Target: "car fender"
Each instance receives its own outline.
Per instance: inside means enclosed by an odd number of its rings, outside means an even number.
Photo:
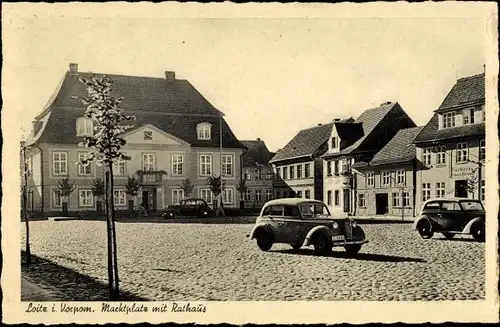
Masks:
[[[165,208],[162,213],[162,215],[164,215],[168,212],[169,212],[173,211],[176,215],[180,215],[180,213],[178,209],[174,208]]]
[[[315,227],[309,231],[307,235],[303,245],[306,246],[310,245],[314,234],[320,232],[318,233],[323,233],[330,237],[333,235],[331,228],[329,228],[325,226],[317,226]]]
[[[366,236],[364,231],[358,224],[353,230],[353,239],[356,241],[366,240]]]
[[[261,229],[265,230],[267,234],[274,235],[273,230],[273,228],[267,223],[260,223],[255,226],[254,227],[251,232],[249,237],[251,240],[254,239],[256,232]]]
[[[414,221],[413,226],[412,224],[412,229],[415,230],[417,230],[418,223],[423,220],[427,220],[431,224],[431,228],[433,225],[428,216],[422,216],[420,217]]]
[[[462,232],[468,234],[470,234],[470,230],[473,224],[479,221],[484,223],[484,221],[482,217],[478,217],[474,218],[470,221],[467,224],[464,228]]]

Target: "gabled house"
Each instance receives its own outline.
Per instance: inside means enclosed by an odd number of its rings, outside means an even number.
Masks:
[[[414,127],[399,130],[395,136],[368,162],[359,161],[353,164],[353,169],[358,173],[354,174],[357,196],[355,213],[359,216],[367,216],[372,217],[383,216],[411,217],[416,215],[416,184],[417,164],[415,146],[412,142],[423,127]]]
[[[485,73],[458,79],[438,109],[434,111],[434,115],[414,140],[416,147],[416,155],[421,167],[417,174],[418,206],[431,197],[467,197],[485,200],[485,161],[486,155],[485,132]]]
[[[255,140],[245,140],[241,141],[249,150],[242,155],[242,177],[245,181],[247,189],[241,196],[246,208],[261,208],[265,202],[273,199],[273,184],[274,176],[272,166],[270,162],[275,153],[270,152],[265,143],[259,137]]]
[[[207,177],[221,174],[226,183],[223,199],[226,206],[237,206],[237,200],[235,187],[240,179],[240,157],[246,148],[235,136],[224,119],[223,113],[210,104],[187,80],[177,79],[174,72],[165,72],[165,78],[156,78],[105,74],[113,82],[112,91],[115,96],[125,98],[121,104],[124,113],[136,116],[133,128],[122,135],[127,142],[122,151],[132,157],[130,161],[116,163],[114,171],[115,183],[114,196],[116,209],[127,209],[125,186],[128,176],[136,176],[142,185],[138,195],[134,200],[136,205],[142,203],[152,212],[160,210],[166,205],[176,203],[186,195],[180,185],[184,179],[189,179],[194,186],[191,196],[205,198],[210,204],[214,198],[207,184]],[[104,179],[104,169],[92,163],[86,166],[78,165],[79,159],[84,158],[89,149],[77,146],[85,136],[93,133],[93,120],[84,117],[85,109],[81,99],[87,96],[86,88],[79,80],[79,76],[89,78],[91,73],[79,72],[77,64],[70,64],[68,71],[41,113],[34,118],[31,136],[26,140],[30,148],[28,163],[31,171],[29,196],[32,210],[48,213],[61,211],[62,198],[57,186],[59,180],[66,177],[75,183],[76,188],[69,198],[69,211],[96,210],[96,203],[90,187],[94,178]]]
[[[381,150],[400,129],[417,126],[397,102],[385,102],[378,107],[366,110],[354,121],[334,122],[331,128],[326,151],[321,157],[323,161],[323,177],[324,199],[332,214],[339,215],[355,215],[356,180],[353,176],[352,166],[359,161],[369,162],[377,152]]]
[[[325,153],[328,147],[327,143],[334,123],[324,124],[320,124],[314,127],[302,130],[289,142],[281,149],[280,148],[270,162],[273,166],[275,177],[274,189],[276,198],[297,197],[321,200],[323,199],[323,169],[322,160],[320,156]]]

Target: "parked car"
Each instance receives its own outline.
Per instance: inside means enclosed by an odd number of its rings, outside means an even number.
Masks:
[[[422,238],[429,239],[436,233],[441,233],[445,238],[449,239],[453,238],[455,234],[471,234],[476,241],[481,242],[485,242],[485,210],[480,200],[461,198],[438,198],[428,200],[423,204],[421,214],[414,223],[413,228],[418,231]]]
[[[351,218],[340,218],[336,219],[332,217],[326,205],[322,201],[294,198],[271,200],[264,205],[250,235],[250,239],[255,239],[259,248],[264,251],[269,251],[274,243],[285,243],[291,245],[294,250],[298,250],[303,246],[313,245],[316,253],[321,254],[329,254],[334,246],[343,246],[351,256],[359,252],[363,244],[367,243],[363,229]]]
[[[179,201],[181,202],[177,205],[170,205],[166,206],[162,213],[162,217],[172,219],[178,216],[183,216],[206,217],[210,217],[214,215],[214,210],[210,207],[206,201],[200,198],[190,198]]]

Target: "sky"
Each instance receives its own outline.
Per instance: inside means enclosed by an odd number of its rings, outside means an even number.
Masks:
[[[299,130],[331,121],[336,118],[357,117],[364,111],[386,101],[398,101],[417,125],[425,125],[458,78],[483,72],[485,35],[484,20],[477,18],[304,18],[244,18],[205,19],[183,18],[106,18],[33,15],[7,21],[9,52],[5,56],[3,75],[18,96],[5,99],[4,108],[17,111],[19,127],[26,135],[31,128],[31,121],[42,109],[67,70],[69,62],[78,63],[80,71],[158,77],[163,77],[165,70],[175,71],[177,78],[189,80],[206,99],[225,114],[230,127],[240,140],[262,138],[272,152],[282,148]]]

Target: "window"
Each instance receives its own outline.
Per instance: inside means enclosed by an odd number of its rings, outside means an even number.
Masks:
[[[87,159],[88,155],[87,153],[78,153],[78,175],[83,176],[87,176],[92,174],[92,169],[90,161],[84,164],[82,161]]]
[[[483,201],[484,203],[485,199],[486,190],[485,187],[485,180],[481,180],[480,186],[480,190],[481,194],[480,197],[481,201]]]
[[[267,190],[266,193],[266,200],[268,201],[272,199],[272,190]]]
[[[305,197],[306,199],[310,199],[310,190],[305,190]]]
[[[156,168],[156,155],[153,153],[145,153],[147,154],[143,154],[143,163],[142,167],[144,171],[154,171]]]
[[[455,112],[449,112],[443,114],[443,128],[446,128],[455,127]]]
[[[339,206],[340,204],[340,192],[339,190],[335,190],[334,193],[334,200],[335,206]]]
[[[126,204],[126,195],[125,190],[121,189],[115,189],[113,192],[113,197],[114,205],[121,206],[127,205]]]
[[[277,167],[279,168],[276,168],[276,174],[278,178],[279,178],[283,177],[281,175],[281,168]]]
[[[297,207],[293,206],[284,206],[284,216],[295,217],[300,217],[299,209]]]
[[[56,207],[61,207],[62,205],[62,196],[60,191],[58,190],[54,190],[53,193],[53,206]]]
[[[391,179],[390,172],[388,171],[383,171],[381,175],[381,184],[387,186],[391,184]]]
[[[464,109],[463,112],[463,124],[465,125],[470,124],[474,124],[474,109]]]
[[[127,174],[126,169],[126,161],[122,159],[117,159],[117,161],[113,163],[113,171],[114,175],[118,176],[122,176]]]
[[[403,170],[398,170],[396,174],[396,181],[398,185],[404,185],[405,183],[405,171]]]
[[[436,155],[436,164],[445,164],[446,162],[446,147],[444,146],[440,146]]]
[[[444,198],[445,196],[445,182],[439,182],[437,183],[436,184],[436,197],[439,198]]]
[[[302,198],[302,191],[297,191],[296,195],[298,199],[299,198]]]
[[[234,203],[234,190],[231,188],[227,188],[229,189],[224,189],[222,193],[222,198],[223,204],[225,204],[230,205]]]
[[[212,155],[200,155],[200,163],[199,167],[200,171],[200,176],[210,176],[212,173]]]
[[[269,214],[275,216],[283,216],[284,206],[272,206],[270,210]]]
[[[290,168],[290,179],[294,179],[295,177],[295,167],[293,166],[288,167]]]
[[[460,201],[461,206],[464,211],[475,211],[484,210],[483,204],[478,201],[474,200],[469,200],[467,201]]]
[[[303,178],[302,177],[302,165],[297,165],[297,179]]]
[[[334,175],[339,175],[339,164],[338,160],[335,160],[333,161],[334,165]]]
[[[229,154],[230,155],[222,155],[222,175],[225,176],[231,176],[234,174],[233,165],[233,155]]]
[[[479,159],[481,160],[485,160],[486,158],[486,153],[485,140],[480,140]]]
[[[281,196],[281,192],[282,191],[278,190],[276,192],[276,197],[278,200]]]
[[[331,176],[332,174],[332,162],[331,160],[327,160],[327,176]]]
[[[153,132],[151,131],[144,131],[143,137],[144,135],[144,140],[153,140]]]
[[[257,171],[256,179],[258,180],[262,180],[263,172],[261,168],[258,168]]]
[[[410,197],[408,192],[404,192],[403,195],[403,206],[406,207],[410,207]]]
[[[249,190],[247,189],[244,194],[244,200],[247,201],[251,201],[251,190]]]
[[[181,154],[173,154],[172,157],[172,175],[176,175],[177,176],[182,175],[184,174],[183,165],[183,155]]]
[[[212,193],[210,189],[200,189],[200,197],[204,200],[210,205],[212,202]]]
[[[351,159],[346,159],[342,160],[342,172],[349,173],[351,172]]]
[[[439,209],[440,207],[440,203],[438,202],[431,202],[427,204],[424,209]]]
[[[207,123],[202,123],[197,126],[197,133],[198,139],[203,140],[210,140],[211,138],[211,124]]]
[[[67,173],[67,153],[65,152],[53,152],[53,175],[66,175]]]
[[[458,203],[456,202],[451,202],[447,201],[441,203],[441,210],[444,211],[460,211],[460,207]]]
[[[327,192],[327,205],[330,205],[328,206],[332,205],[332,192],[333,191],[329,190]]]
[[[336,137],[332,137],[331,140],[331,148],[336,148],[337,146],[337,144]]]
[[[255,193],[255,201],[261,201],[261,190],[256,190]]]
[[[92,136],[93,134],[93,122],[91,118],[83,117],[81,117],[76,120],[76,126],[77,136]]]
[[[359,193],[358,198],[359,207],[364,208],[366,207],[365,196],[365,194],[360,194]]]
[[[33,170],[32,157],[28,157],[30,158],[26,158],[26,168],[28,175],[31,175]]]
[[[243,175],[244,175],[244,179],[249,180],[251,179],[251,175],[249,170],[247,169],[245,169]],[[280,168],[277,168],[277,173],[279,176],[280,170]]]
[[[32,209],[34,209],[33,205],[34,201],[34,192],[31,190],[27,192],[27,198],[26,200],[27,204],[27,208]]]
[[[288,179],[288,167],[283,167],[283,179]]]
[[[432,163],[432,149],[430,148],[424,148],[423,151],[422,160],[424,165],[427,166],[431,165]]]
[[[91,190],[87,189],[80,189],[79,192],[79,206],[82,207],[92,207],[93,205],[93,196]]]
[[[184,190],[180,189],[173,189],[172,192],[172,204],[179,204],[181,200],[185,199],[184,198]]]
[[[457,146],[457,151],[456,162],[458,163],[467,162],[468,160],[468,146],[466,142],[462,142],[464,143],[458,143]]]
[[[368,174],[367,172],[367,186],[372,186],[373,188],[374,184],[374,174],[373,172],[369,172]]]
[[[423,183],[422,186],[422,201],[427,201],[431,196],[431,184],[429,183]]]
[[[293,190],[291,190],[290,193],[290,197],[293,197],[291,198],[296,197],[296,192]]]
[[[310,174],[310,163],[306,163],[304,166],[304,177],[307,178],[311,177]]]
[[[392,193],[392,206],[395,207],[400,207],[401,205],[401,195],[398,193]]]

